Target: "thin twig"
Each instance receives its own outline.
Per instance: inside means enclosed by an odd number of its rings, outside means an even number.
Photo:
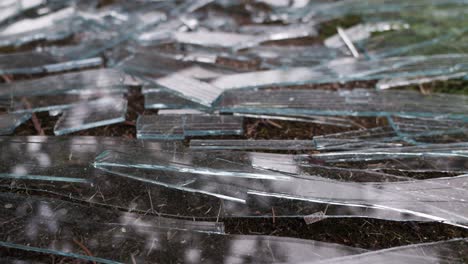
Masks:
[[[1,76],[3,80],[7,83],[11,83],[13,81],[12,77],[11,77],[7,75],[3,75]]]
[[[271,125],[278,128],[282,129],[283,127],[279,124],[271,120],[267,119],[266,122]]]
[[[37,131],[40,136],[44,136],[45,134],[41,126],[41,124],[39,120],[34,112],[32,112],[31,120],[32,120],[35,130]],[[28,100],[24,97],[22,99],[23,104],[25,105],[28,110],[32,109],[31,105]]]
[[[93,257],[93,255],[88,248],[83,245],[82,243],[77,240],[73,238],[73,240],[84,252],[85,250],[85,252],[88,256]],[[93,261],[92,260],[93,264],[97,264],[95,263],[97,262]]]
[[[275,218],[276,216],[275,211],[273,206],[272,209],[272,223],[275,224]]]

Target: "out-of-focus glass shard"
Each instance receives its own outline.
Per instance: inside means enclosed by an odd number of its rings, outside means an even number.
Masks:
[[[29,197],[21,195],[2,193],[0,199],[6,204],[10,204],[9,208],[3,208],[3,213],[9,215],[13,215],[18,211],[10,209],[20,209],[29,203],[33,207],[37,207],[49,212],[46,208],[54,211],[59,215],[57,220],[72,223],[78,227],[83,224],[85,224],[89,221],[102,224],[111,227],[124,227],[133,224],[147,230],[169,229],[194,231],[220,234],[224,233],[224,224],[221,222],[214,222],[194,221],[171,218],[167,218],[159,216],[143,216],[129,212],[123,212],[115,210],[89,206],[77,203],[67,202],[55,199],[45,198],[35,196]],[[18,218],[33,220],[35,218],[50,221],[54,221],[54,215],[37,210],[19,212]],[[85,216],[93,214],[93,218],[89,219]],[[60,212],[67,212],[61,215]]]
[[[358,166],[360,168],[365,168],[385,171],[389,171],[393,170],[397,171],[418,172],[437,172],[441,174],[445,172],[452,173],[459,175],[468,173],[467,168],[463,165],[467,159],[467,143],[433,144],[415,146],[369,149],[359,149],[347,151],[313,154],[312,158],[317,160],[317,162],[331,166],[346,167]]]
[[[315,241],[287,238],[264,236],[222,235],[218,230],[223,227],[222,223],[196,222],[185,220],[177,220],[137,215],[129,212],[110,211],[52,200],[33,197],[27,198],[17,195],[8,195],[2,194],[1,199],[9,208],[2,208],[2,222],[15,220],[16,225],[21,226],[21,230],[13,235],[6,235],[7,229],[0,240],[0,247],[20,250],[32,253],[43,253],[102,263],[131,263],[132,261],[146,263],[157,261],[166,262],[170,261],[199,263],[204,261],[220,263],[240,263],[247,258],[257,263],[299,263],[305,261],[319,261],[368,252],[362,249]],[[92,254],[82,253],[84,246]],[[199,228],[205,228],[200,232],[194,232]],[[28,253],[22,255],[27,258]]]
[[[208,83],[197,80],[183,75],[177,74],[173,74],[156,80],[156,84],[162,87],[173,91],[188,99],[200,104],[210,107],[215,100],[222,94],[223,90],[219,88]]]
[[[260,45],[261,43],[269,41],[274,41],[291,39],[314,36],[318,34],[313,24],[304,24],[302,25],[272,26],[246,26],[240,29],[241,33],[237,33],[217,31],[206,31],[184,32],[175,32],[173,37],[177,42],[182,43],[202,46],[241,49]]]
[[[75,12],[74,8],[70,7],[38,18],[28,19],[24,19],[10,25],[0,30],[0,47],[14,46],[18,46],[37,41],[56,41],[64,39],[72,35],[73,33],[72,23],[71,19],[73,18]]]
[[[353,59],[350,58],[333,60],[323,65],[312,67],[296,67],[285,69],[279,69],[235,74],[219,77],[210,83],[222,89],[245,88],[255,88],[273,86],[277,86],[298,85],[307,84],[345,82],[361,80],[373,80],[385,78],[410,77],[430,76],[434,75],[453,74],[466,71],[468,56],[461,54],[449,54],[445,55],[400,57],[373,60]]]
[[[253,35],[233,33],[223,32],[210,32],[199,31],[195,32],[177,32],[173,35],[176,41],[181,43],[197,45],[204,46],[208,46],[230,48],[242,45],[245,43],[251,43],[257,41],[257,36]]]
[[[170,19],[158,25],[154,29],[147,30],[141,33],[135,37],[141,45],[148,45],[163,42],[167,42],[172,36],[173,32],[178,30],[184,26],[183,22],[179,19]]]
[[[466,2],[457,0],[430,1],[429,7],[427,1],[421,0],[413,1],[410,3],[398,0],[391,3],[383,3],[378,0],[369,0],[367,1],[354,0],[350,1],[342,2],[318,1],[320,2],[312,1],[306,6],[298,10],[294,9],[282,11],[280,14],[274,14],[278,16],[282,14],[287,14],[287,18],[294,21],[298,19],[305,21],[313,20],[318,21],[326,21],[337,18],[344,17],[348,15],[352,15],[369,16],[370,21],[372,18],[377,19],[388,18],[384,15],[390,15],[404,13],[408,16],[417,14],[417,12],[426,9],[434,11],[445,6],[451,6],[457,8],[463,7]]]
[[[308,67],[320,65],[334,59],[348,57],[348,55],[343,51],[339,49],[330,48],[323,46],[259,46],[250,48],[247,53],[262,58],[262,68],[277,68],[283,66],[293,67],[308,66]]]
[[[239,135],[243,133],[243,117],[227,116],[216,116],[192,114],[179,115],[175,114],[167,114],[165,115],[144,115],[139,117],[137,124],[137,137],[143,139],[183,139],[187,136],[198,136],[221,135]]]
[[[382,32],[394,30],[398,30],[398,29],[407,27],[409,26],[399,22],[379,22],[377,23],[359,24],[350,28],[343,30],[353,43],[364,40],[370,37],[372,32]],[[344,47],[345,44],[339,34],[333,36],[328,38],[324,42],[325,46],[332,48],[339,48]]]
[[[112,96],[104,97],[94,101],[84,102],[78,104],[69,109],[65,110],[60,118],[57,122],[54,128],[54,133],[57,135],[61,135],[96,127],[118,123],[125,121],[125,117],[127,109],[127,100],[123,99],[122,96]]]
[[[10,34],[15,34],[22,33],[39,29],[51,26],[53,26],[55,21],[62,19],[71,17],[74,14],[75,10],[73,7],[69,7],[50,14],[33,19],[23,19],[7,26],[0,30],[0,35],[4,36]]]
[[[425,77],[413,77],[405,78],[407,77],[389,79],[385,79],[379,80],[376,86],[377,89],[382,90],[397,87],[407,86],[414,85],[420,85],[425,83],[429,83],[435,81],[446,81],[452,79],[462,78],[468,75],[464,72],[452,74],[439,76]]]
[[[189,100],[179,96],[171,92],[166,89],[151,89],[151,91],[146,92],[144,96],[145,96],[145,109],[181,109],[185,108],[194,109],[194,108],[199,109],[206,109],[206,107],[202,105]]]
[[[451,135],[465,135],[468,131],[468,122],[461,120],[442,119],[437,117],[431,118],[400,116],[387,117],[389,126],[338,133],[313,137],[318,150],[343,150],[361,148],[388,147],[401,147],[403,142],[413,144],[417,144],[418,141],[423,142],[434,143],[435,137],[442,136],[447,137]]]
[[[15,98],[23,96],[29,97],[43,95],[53,95],[65,93],[83,92],[87,91],[91,95],[93,91],[98,92],[102,89],[113,88],[117,90],[122,89],[122,87],[135,86],[139,84],[131,77],[117,70],[109,69],[98,69],[96,70],[91,70],[68,73],[24,81],[13,82],[8,84],[4,84],[0,85],[0,98]]]
[[[117,70],[107,69],[98,69],[51,76],[33,80],[21,81],[0,85],[0,97],[2,106],[12,111],[19,112],[61,111],[59,110],[69,108],[84,101],[95,100],[115,94],[121,94],[127,91],[128,87],[138,85],[138,82],[131,77]]]
[[[25,97],[15,97],[15,100],[10,100],[2,99],[3,105],[4,106],[12,111],[20,113],[29,112],[59,111],[70,108],[78,104],[93,100],[97,100],[106,97],[121,94],[126,91],[126,87],[121,86],[117,87],[104,88],[97,90],[73,90],[67,91],[57,94],[40,95],[34,96],[36,95]]]
[[[313,141],[317,150],[345,150],[365,148],[381,148],[400,147],[404,145],[397,141],[402,141],[398,136],[398,135],[391,127],[377,127],[377,128],[354,131],[331,134],[320,136],[314,136]]]
[[[443,22],[446,26],[437,25],[430,27],[420,21],[415,23],[405,30],[396,31],[392,31],[369,38],[359,43],[370,57],[377,58],[401,56],[430,55],[439,54],[462,53],[466,53],[467,47],[464,41],[466,41],[466,29],[458,26],[460,22],[456,15],[457,11],[453,10],[454,17],[445,19]],[[452,30],[447,30],[447,27],[450,23],[454,26],[449,26]],[[428,18],[423,18],[423,21]]]
[[[315,150],[316,146],[312,140],[190,140],[190,149],[216,150],[281,150]]]
[[[55,56],[45,52],[23,52],[19,53],[4,54],[0,55],[0,74],[35,74],[48,73],[61,72],[65,71],[100,66],[102,63],[102,59],[96,57],[87,59],[73,60],[68,60],[61,57]]]
[[[0,23],[2,23],[9,19],[14,17],[18,15],[27,10],[36,8],[45,3],[47,1],[43,0],[4,0],[0,2]]]
[[[16,128],[31,118],[31,114],[29,113],[3,113],[5,114],[0,114],[0,135],[5,135],[12,134]]]
[[[178,74],[184,75],[193,78],[201,80],[207,79],[211,79],[219,77],[225,75],[222,73],[218,72],[197,66],[194,66],[178,71]]]
[[[157,78],[172,74],[175,72],[181,71],[190,67],[194,65],[192,64],[194,63],[181,60],[176,60],[176,59],[158,54],[137,53],[119,63],[116,67],[121,69],[128,73],[132,74],[136,76],[143,76],[149,78]],[[213,61],[214,63],[215,58],[214,56]]]
[[[208,114],[205,112],[203,112],[199,110],[193,109],[163,109],[158,111],[158,115],[183,115],[190,114],[188,115],[199,114]]]
[[[4,151],[0,157],[1,161],[0,172],[0,188],[8,192],[4,187],[11,186],[17,191],[25,187],[31,191],[34,189],[37,194],[50,197],[50,194],[54,194],[63,199],[101,205],[110,208],[117,209],[121,208],[125,211],[134,211],[144,214],[150,212],[155,215],[157,211],[170,216],[182,215],[204,217],[208,216],[216,218],[217,210],[209,214],[205,214],[211,205],[215,207],[216,201],[208,201],[202,197],[188,197],[182,193],[169,193],[158,188],[133,181],[129,181],[114,177],[110,175],[106,176],[92,168],[94,157],[106,149],[112,149],[133,152],[142,147],[157,150],[168,149],[177,151],[184,148],[180,143],[166,141],[162,142],[154,142],[120,139],[104,137],[2,137],[0,141],[1,147]],[[126,192],[121,192],[122,188],[134,190],[141,199],[134,200],[135,196],[130,195]],[[182,199],[187,202],[188,210],[182,211],[179,203]],[[190,211],[202,205],[196,214],[191,214]],[[157,207],[165,202],[167,207]],[[179,199],[171,199],[176,195]],[[202,204],[208,203],[206,207]],[[171,213],[165,210],[170,209]]]
[[[274,115],[266,113],[250,114],[240,113],[234,112],[233,114],[237,116],[242,116],[252,118],[270,119],[277,120],[281,120],[294,121],[312,123],[328,125],[336,126],[341,127],[352,127],[356,125],[349,119],[344,117],[319,116],[296,113],[293,115]]]
[[[417,244],[406,246],[389,248],[351,256],[347,257],[326,260],[317,262],[318,263],[347,263],[351,264],[358,263],[393,263],[396,261],[403,263],[451,263],[462,263],[466,261],[466,256],[468,253],[468,240],[464,238],[461,238],[452,240]]]
[[[263,90],[235,91],[227,91],[218,102],[221,112],[230,113],[266,114],[277,115],[293,115],[297,114],[324,115],[373,116],[380,116],[401,115],[411,117],[429,117],[444,116],[445,118],[466,119],[468,111],[468,97],[460,95],[440,94],[432,94],[428,96],[412,91],[380,91],[361,89],[332,91],[315,89],[311,90],[295,89]]]
[[[436,118],[416,118],[401,116],[394,117],[388,117],[389,122],[392,127],[400,137],[405,138],[412,138],[418,140],[418,138],[439,136],[455,134],[463,134],[468,132],[468,121],[464,120],[453,120],[442,118],[434,117]]]

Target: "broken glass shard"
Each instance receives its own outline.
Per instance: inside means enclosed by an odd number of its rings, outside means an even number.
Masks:
[[[314,136],[313,141],[317,150],[345,150],[367,148],[381,148],[400,147],[404,145],[398,141],[403,141],[398,136],[398,134],[390,127],[378,127],[376,128],[368,129],[331,134],[319,136]]]
[[[203,112],[199,110],[193,109],[163,109],[158,111],[158,115],[185,115],[204,114],[208,114],[205,112]]]
[[[430,118],[402,116],[387,117],[389,126],[338,133],[313,137],[318,150],[336,150],[340,149],[345,150],[355,148],[392,147],[402,146],[404,142],[411,144],[418,144],[418,142],[427,142],[432,143],[436,142],[436,137],[442,136],[449,140],[449,135],[465,135],[468,131],[468,123],[463,120],[454,120],[437,117]],[[444,139],[438,138],[439,142]]]
[[[139,116],[137,123],[137,138],[142,139],[152,139],[175,140],[182,140],[185,138],[184,125],[184,117],[182,116],[165,115],[159,116],[152,116],[146,115],[144,116]]]
[[[4,135],[13,134],[14,130],[19,126],[30,119],[32,114],[28,113],[3,113],[5,114],[0,114],[0,135]]]
[[[159,142],[89,137],[5,137],[0,140],[2,146],[0,187],[7,192],[26,191],[48,196],[53,195],[63,199],[95,204],[110,208],[118,208],[124,211],[134,211],[144,214],[155,211],[163,215],[207,218],[228,217],[272,217],[271,207],[275,206],[276,216],[294,217],[307,215],[327,209],[326,217],[369,217],[401,221],[429,221],[458,220],[465,214],[462,207],[456,208],[459,195],[463,195],[458,192],[465,178],[459,177],[424,180],[416,180],[406,177],[396,177],[386,173],[352,169],[327,169],[324,163],[318,163],[318,158],[311,159],[307,156],[240,152],[206,152],[199,150],[190,153],[174,142]],[[435,189],[450,192],[450,199],[440,193],[429,202],[423,199]],[[345,182],[326,179],[332,175],[349,177]],[[106,155],[100,155],[95,163],[96,169],[92,165],[94,157],[106,149]],[[414,187],[418,189],[416,198],[407,193]],[[223,198],[223,205],[220,213],[220,201],[216,198]],[[448,208],[458,216],[447,214]],[[383,186],[375,185],[375,181],[381,181]],[[121,192],[122,187],[132,192]],[[404,182],[386,182],[390,179]],[[388,202],[394,205],[383,207]],[[323,173],[323,177],[312,176]],[[301,209],[295,209],[298,202]],[[358,180],[368,178],[363,183]],[[428,215],[419,215],[422,211]]]
[[[462,164],[467,161],[467,145],[464,143],[450,143],[446,144],[433,144],[413,146],[374,149],[360,149],[338,152],[333,152],[314,154],[311,157],[320,163],[328,166],[347,167],[355,167],[386,171],[416,173],[438,173],[442,178],[447,172],[450,175],[461,175],[467,173],[468,171]]]
[[[61,111],[72,107],[84,102],[96,100],[106,97],[122,94],[126,88],[124,87],[113,87],[109,88],[103,88],[99,90],[72,90],[59,94],[42,95],[25,97],[16,97],[14,101],[10,100],[2,99],[4,101],[3,105],[11,111],[19,113],[53,111]]]
[[[350,58],[333,60],[322,65],[314,67],[293,67],[286,69],[279,69],[235,74],[219,77],[210,83],[222,89],[247,88],[258,88],[272,86],[281,86],[326,83],[347,82],[361,80],[373,80],[386,78],[427,76],[449,74],[453,74],[461,72],[466,72],[466,67],[468,60],[468,56],[461,54],[449,54],[445,55],[401,57],[371,60],[356,59]]]
[[[178,32],[174,33],[174,38],[177,42],[187,44],[216,47],[231,48],[246,43],[256,42],[257,36],[253,35],[223,32],[196,31],[198,32]]]
[[[2,23],[6,21],[7,20],[19,15],[23,12],[27,10],[36,8],[40,6],[46,2],[45,0],[4,0],[0,2],[0,23]]]
[[[164,115],[144,115],[139,117],[137,123],[137,137],[141,139],[167,139],[180,140],[190,136],[235,135],[239,135],[243,133],[243,118],[234,116],[216,116],[193,114],[178,115],[176,114],[168,114]]]
[[[189,100],[182,97],[178,96],[172,92],[171,92],[166,89],[155,89],[151,88],[151,90],[144,93],[145,99],[145,109],[180,109],[185,108],[194,109],[205,109],[206,107],[202,105]]]
[[[466,119],[468,111],[468,96],[435,93],[427,96],[414,91],[380,91],[361,89],[335,91],[314,89],[315,90],[293,89],[269,90],[259,90],[226,91],[217,104],[221,112],[226,113],[285,115],[305,114],[316,115],[375,116],[383,116],[398,115],[412,117],[433,117],[438,116],[456,119]]]
[[[320,261],[317,263],[347,263],[351,264],[358,263],[393,263],[396,261],[402,263],[462,263],[466,261],[466,256],[468,253],[468,240],[465,238],[458,238],[451,240],[434,242],[430,243],[423,243],[385,249],[368,252],[351,256]]]
[[[358,15],[366,17],[369,16],[369,20],[382,18],[382,16],[388,20],[384,15],[392,15],[404,13],[408,16],[415,16],[419,11],[424,10],[432,11],[437,10],[445,6],[460,7],[464,6],[465,2],[457,0],[431,1],[430,7],[428,7],[427,2],[422,0],[414,1],[410,3],[402,1],[392,1],[392,3],[383,3],[380,1],[373,1],[375,0],[365,1],[354,0],[344,2],[312,1],[306,6],[298,10],[293,9],[284,11],[276,16],[284,15],[289,19],[294,21],[297,19],[304,21],[314,20],[319,21],[328,21],[335,18],[344,17],[348,15]]]
[[[272,69],[284,66],[292,67],[309,66],[316,66],[331,60],[348,56],[345,52],[338,49],[330,48],[323,46],[309,46],[306,47],[302,46],[258,46],[250,48],[246,51],[247,53],[261,58],[262,59],[261,66],[265,69]]]
[[[57,135],[62,135],[78,131],[96,127],[119,123],[125,121],[125,117],[127,110],[127,100],[121,97],[124,96],[111,96],[107,97],[104,97],[94,101],[84,102],[75,105],[69,109],[65,110],[60,118],[57,122],[54,128],[54,133]]]
[[[349,38],[354,43],[364,40],[370,37],[373,32],[383,32],[387,31],[396,30],[409,27],[409,25],[401,23],[402,22],[379,22],[375,23],[359,24],[350,28],[345,29],[344,31]],[[324,42],[325,46],[332,48],[342,48],[345,44],[339,34],[333,36],[328,38]]]
[[[468,122],[465,120],[455,120],[447,119],[442,117],[426,118],[417,118],[402,116],[397,116],[393,117],[387,117],[390,124],[395,131],[402,138],[410,138],[418,140],[424,137],[445,136],[455,134],[465,134],[468,130]]]
[[[94,166],[102,171],[121,177],[167,187],[190,193],[199,193],[241,203],[245,203],[250,195],[276,198],[284,200],[302,201],[337,206],[327,214],[334,215],[350,214],[383,219],[403,220],[413,219],[444,222],[454,225],[465,225],[468,220],[466,206],[460,206],[467,190],[459,184],[466,181],[466,174],[455,177],[420,180],[408,180],[401,182],[374,182],[366,183],[337,181],[305,173],[310,164],[311,173],[316,164],[329,164],[328,159],[321,163],[316,163],[325,158],[336,160],[343,152],[296,156],[290,155],[233,152],[229,153],[211,152],[203,154],[194,152],[195,157],[191,158],[191,152],[186,152],[183,157],[176,157],[177,153],[149,152],[135,154],[107,151],[97,157]],[[446,163],[448,159],[443,156],[438,157],[441,163]],[[373,154],[378,154],[380,150],[374,150]],[[249,157],[249,159],[239,159],[242,157]],[[430,200],[424,199],[431,196]],[[350,208],[355,208],[354,213]]]
[[[1,240],[1,246],[54,254],[104,263],[128,262],[131,254],[122,254],[111,249],[118,245],[121,250],[129,250],[136,246],[143,252],[139,258],[147,258],[151,253],[158,254],[156,247],[158,237],[171,233],[186,232],[186,236],[201,234],[209,237],[209,233],[218,234],[222,233],[224,228],[222,223],[198,222],[164,218],[155,216],[144,216],[128,212],[121,212],[117,210],[105,210],[57,200],[35,197],[27,197],[16,195],[2,194],[1,199],[6,208],[2,208],[2,221],[10,221],[15,218],[15,222],[23,231],[14,236],[4,236]],[[84,242],[93,252],[93,257],[88,254],[81,254]],[[138,238],[139,242],[135,243],[132,238]],[[76,235],[80,236],[80,240],[76,239]],[[192,230],[197,232],[189,232],[185,230]]]
[[[446,81],[452,79],[464,78],[467,74],[466,72],[462,72],[453,74],[439,76],[425,77],[411,77],[407,78],[405,77],[379,80],[376,86],[377,89],[382,90],[397,87],[409,86],[414,85],[420,85],[425,83],[429,83],[435,81]]]
[[[318,261],[364,253],[368,250],[315,241],[267,236],[228,235],[219,234],[218,230],[223,227],[222,223],[197,222],[136,215],[129,212],[107,211],[100,209],[33,197],[25,198],[18,195],[2,195],[1,199],[6,208],[2,207],[2,222],[15,222],[15,228],[4,230],[0,246],[31,253],[43,253],[102,263],[121,263],[162,261],[193,262],[239,263],[248,258],[257,263],[277,262],[286,263],[299,263],[305,261]],[[195,232],[198,228],[204,228],[206,232]],[[90,214],[93,217],[82,217]],[[26,259],[28,254],[22,254]]]
[[[260,45],[262,42],[275,41],[291,39],[314,36],[318,34],[313,24],[304,24],[300,25],[272,26],[260,26],[256,25],[252,26],[245,26],[239,30],[243,33],[237,33],[217,31],[175,32],[174,34],[174,38],[176,42],[187,44],[211,47],[231,48],[237,50]]]
[[[198,66],[195,65],[177,72],[179,74],[183,75],[200,80],[213,79],[224,75],[223,73]]]
[[[192,61],[178,60],[169,56],[153,52],[151,54],[145,53],[137,53],[132,55],[115,66],[121,69],[128,73],[132,74],[136,76],[152,80],[152,78],[157,78],[165,76],[191,67],[195,64]],[[211,60],[214,62],[216,58],[214,56]]]
[[[75,12],[74,8],[70,7],[38,18],[28,19],[24,19],[10,25],[0,30],[0,47],[18,46],[30,43],[36,41],[56,41],[65,39],[73,34],[73,29],[72,20]]]
[[[76,60],[69,60],[43,52],[26,52],[6,54],[0,55],[0,74],[35,74],[48,73],[61,72],[65,71],[100,66],[102,63],[102,59],[97,57],[93,58]]]
[[[295,121],[303,122],[320,124],[336,126],[341,127],[352,127],[356,125],[348,118],[343,117],[321,116],[308,115],[304,114],[296,113],[293,115],[284,115],[260,114],[250,114],[240,113],[234,112],[233,115],[247,117],[251,118],[268,119],[278,120]]]
[[[281,150],[315,150],[316,146],[312,140],[190,140],[190,149],[215,150]]]
[[[368,39],[364,40],[359,44],[371,58],[376,58],[403,56],[428,55],[440,54],[461,53],[465,53],[468,47],[462,42],[466,41],[466,28],[457,28],[456,23],[459,23],[455,15],[453,18],[446,17],[444,23],[453,24],[452,30],[447,30],[447,26],[434,26],[429,28],[426,24],[420,22],[416,22],[406,29],[398,31],[392,31],[377,35]],[[458,12],[454,10],[454,15]]]
[[[161,23],[154,28],[146,30],[142,32],[137,36],[135,38],[140,44],[144,45],[148,45],[167,42],[171,39],[173,32],[177,31],[182,29],[184,25],[181,19],[169,19],[166,21]]]
[[[29,196],[17,195],[9,193],[1,193],[0,198],[4,204],[8,204],[7,208],[3,208],[5,214],[10,214],[14,215],[16,210],[20,211],[18,217],[27,219],[34,218],[52,221],[54,220],[54,210],[59,221],[72,223],[78,226],[82,224],[86,224],[89,220],[97,222],[110,227],[116,227],[129,225],[133,225],[150,230],[167,229],[186,230],[210,233],[224,233],[224,226],[222,222],[211,222],[186,220],[156,216],[143,216],[135,213],[96,207],[88,206],[78,203],[67,202],[60,200],[35,196]],[[38,210],[21,210],[27,203]],[[92,220],[85,216],[93,214]]]
[[[215,100],[222,94],[223,90],[219,88],[208,83],[197,80],[183,75],[177,74],[174,74],[161,78],[160,78],[155,81],[157,85],[175,92],[188,99],[205,106],[210,107]]]
[[[138,85],[138,82],[131,77],[117,70],[109,69],[98,69],[96,70],[91,70],[68,73],[40,78],[31,80],[14,82],[0,85],[0,98],[12,98],[24,96],[29,97],[43,95],[51,95],[67,93],[83,92],[87,91],[91,95],[95,89],[97,93],[101,89],[114,88],[121,91],[125,87]]]

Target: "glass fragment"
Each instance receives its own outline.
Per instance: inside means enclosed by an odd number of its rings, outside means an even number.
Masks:
[[[127,100],[122,98],[122,96],[114,96],[112,97],[104,97],[94,101],[84,102],[75,105],[64,111],[62,115],[55,125],[54,130],[55,135],[62,135],[82,130],[118,123],[125,121],[125,117],[127,110]]]

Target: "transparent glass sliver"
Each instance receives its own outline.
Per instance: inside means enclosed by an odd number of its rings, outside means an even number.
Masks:
[[[317,262],[318,263],[388,263],[393,263],[396,261],[403,263],[463,263],[468,252],[467,248],[468,244],[468,239],[460,238],[451,240],[428,243],[424,243],[379,250],[347,257],[326,260]]]
[[[177,74],[173,74],[156,80],[156,84],[164,88],[174,91],[183,96],[183,97],[196,102],[205,106],[210,107],[215,100],[222,94],[223,90],[216,87],[208,83],[203,82],[186,76]]]
[[[4,0],[0,2],[0,23],[2,23],[7,20],[16,16],[27,10],[36,8],[45,3],[45,0],[20,0],[14,1],[8,0]]]
[[[219,150],[284,150],[315,150],[317,145],[311,140],[190,140],[190,149]]]
[[[102,126],[118,123],[125,121],[125,117],[127,110],[127,100],[122,98],[122,96],[111,96],[107,97],[104,97],[94,101],[79,103],[64,111],[54,128],[54,133],[57,135],[61,135],[92,128]]]
[[[12,134],[16,128],[31,118],[31,114],[29,113],[3,113],[5,114],[0,114],[0,135],[5,135]]]
[[[462,72],[466,72],[468,57],[464,54],[442,54],[444,55],[422,56],[396,57],[392,58],[370,60],[347,58],[340,58],[326,62],[321,65],[313,67],[290,67],[286,69],[276,69],[261,71],[257,71],[221,76],[210,83],[224,90],[238,88],[257,88],[273,86],[281,86],[311,84],[343,82],[366,80],[376,80],[386,78],[390,78],[430,76],[435,76],[454,74]]]
[[[209,152],[205,154],[194,152],[179,153],[171,152],[164,153],[145,152],[136,154],[107,151],[97,157],[94,166],[98,169],[116,176],[165,187],[189,193],[199,193],[243,204],[256,197],[267,197],[271,200],[276,199],[293,202],[306,202],[324,205],[328,204],[334,207],[327,215],[336,216],[350,215],[384,219],[400,220],[437,221],[458,226],[466,226],[468,210],[463,201],[467,189],[459,184],[465,182],[467,176],[456,160],[451,166],[459,171],[459,176],[420,180],[410,179],[394,182],[358,182],[354,181],[344,182],[313,175],[320,174],[320,169],[326,169],[334,162],[346,162],[343,158],[346,152],[316,154],[299,156],[278,154],[230,152]],[[457,157],[457,150],[450,150],[447,155],[442,154],[436,157],[441,164],[446,164],[453,156]],[[362,152],[362,157],[384,153],[381,149]],[[384,155],[383,159],[397,157],[398,153],[396,150],[394,155]],[[347,154],[358,158],[360,153],[358,151]],[[364,170],[356,170],[361,174],[367,175]],[[398,163],[407,170],[407,164]],[[413,156],[422,157],[416,151]],[[420,169],[414,166],[415,172]],[[369,177],[372,170],[367,171]],[[427,152],[430,157],[433,152]],[[374,177],[380,174],[375,172]],[[451,212],[447,213],[448,207]]]
[[[86,59],[72,60],[68,60],[58,56],[54,56],[45,52],[36,52],[32,51],[30,52],[26,52],[6,54],[0,54],[0,74],[37,74],[61,72],[65,71],[99,66],[103,63],[102,58],[97,57]]]
[[[458,79],[467,76],[467,72],[463,72],[459,73],[438,76],[426,77],[412,77],[408,78],[404,77],[400,78],[386,79],[379,80],[375,87],[379,90],[389,89],[391,88],[408,86],[413,85],[420,85],[425,83],[429,83],[435,81],[446,81],[452,79]]]
[[[89,70],[62,74],[30,80],[13,82],[8,84],[4,84],[0,85],[0,98],[8,98],[24,96],[52,95],[64,93],[74,93],[74,91],[80,91],[89,90],[91,94],[93,90],[97,90],[98,93],[100,89],[113,88],[118,89],[125,86],[135,86],[139,84],[129,76],[117,70],[109,69],[98,69],[96,70]]]
[[[187,251],[195,250],[200,253],[191,257],[191,261],[200,262],[207,261],[232,263],[248,257],[254,258],[257,263],[275,262],[294,263],[305,261],[318,261],[368,252],[362,249],[315,241],[287,238],[263,236],[223,235],[223,223],[170,219],[156,216],[146,216],[114,210],[105,210],[57,200],[34,197],[25,197],[18,195],[1,194],[0,199],[9,208],[2,208],[1,221],[14,221],[16,226],[21,226],[21,230],[8,236],[4,233],[0,240],[0,247],[19,250],[23,252],[48,254],[68,257],[74,259],[102,263],[129,263],[136,261],[147,263],[157,260],[163,262],[176,260],[182,263],[186,258]],[[94,254],[84,254],[82,245],[86,245],[88,251]],[[121,254],[128,251],[134,252],[130,254]],[[21,254],[25,259],[29,254]]]
[[[72,21],[75,12],[75,8],[69,7],[37,18],[29,19],[23,19],[7,26],[0,30],[0,47],[19,46],[36,41],[56,41],[65,39],[73,34]]]
[[[192,109],[207,109],[207,107],[187,99],[165,89],[152,89],[144,94],[145,98],[145,109],[181,109],[185,108]]]
[[[178,140],[183,139],[188,136],[199,136],[222,135],[239,135],[243,133],[243,118],[234,116],[216,116],[193,114],[166,114],[162,115],[144,115],[139,117],[137,123],[137,137],[141,139],[169,139]]]
[[[228,113],[262,114],[279,115],[295,115],[299,114],[322,115],[371,116],[391,116],[396,115],[425,118],[434,117],[441,117],[464,120],[468,119],[468,97],[462,95],[440,94],[436,93],[426,96],[414,91],[380,91],[361,89],[332,91],[316,89],[312,90],[294,89],[262,90],[234,91],[227,91],[218,102],[217,106],[221,112]]]

